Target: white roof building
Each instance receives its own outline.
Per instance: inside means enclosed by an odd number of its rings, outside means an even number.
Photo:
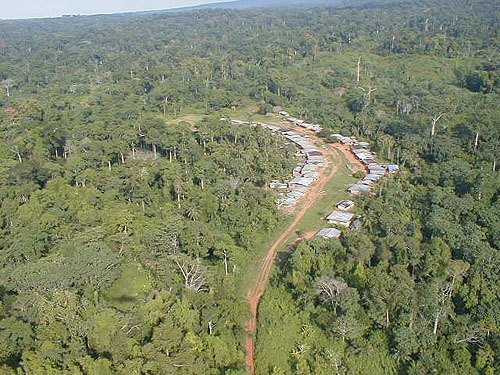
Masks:
[[[349,227],[351,223],[354,216],[354,214],[350,212],[338,211],[334,211],[329,214],[326,219],[327,219],[328,223],[333,224],[342,225],[348,227]]]
[[[338,202],[336,206],[336,208],[343,211],[347,211],[351,209],[354,205],[355,204],[353,201],[349,200],[343,200],[339,202]]]
[[[322,229],[316,233],[316,237],[321,237],[326,239],[339,238],[340,238],[342,232],[339,230],[335,228],[324,228]]]
[[[297,185],[306,186],[306,187],[313,183],[314,181],[314,180],[310,178],[300,177],[294,177],[290,182],[291,185],[295,184]]]

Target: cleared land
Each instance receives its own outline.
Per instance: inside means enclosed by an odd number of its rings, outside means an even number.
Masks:
[[[247,360],[247,367],[250,374],[255,374],[254,354],[255,350],[254,334],[256,329],[258,316],[258,305],[268,283],[277,251],[295,235],[296,230],[303,230],[310,229],[304,237],[309,239],[320,227],[320,221],[324,215],[324,210],[333,205],[334,201],[344,195],[346,186],[350,181],[350,172],[346,165],[353,160],[353,165],[348,168],[356,170],[363,168],[357,160],[351,158],[352,154],[346,149],[327,146],[322,152],[325,157],[325,165],[321,176],[302,200],[302,204],[293,221],[276,240],[269,249],[264,259],[258,265],[258,274],[248,290],[247,296],[251,309],[252,315],[247,327],[249,335],[246,340]],[[316,204],[319,200],[323,201],[325,189],[336,193],[329,195],[327,204]],[[333,178],[338,172],[341,167],[343,176],[337,182]],[[310,139],[317,142],[322,142],[320,139],[300,130],[300,132],[309,135]],[[317,225],[316,229],[311,228],[311,224]]]

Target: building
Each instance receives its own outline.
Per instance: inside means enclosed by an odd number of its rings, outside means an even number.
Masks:
[[[370,180],[368,181],[378,182],[382,177],[382,175],[378,174],[369,174],[364,177],[364,180]]]
[[[304,195],[304,193],[297,191],[291,190],[293,191],[291,191],[287,193],[287,197],[292,198],[299,199],[303,197]]]
[[[324,155],[320,151],[316,149],[317,150],[311,150],[307,152],[307,156],[309,157],[314,156],[320,156]]]
[[[322,229],[316,233],[315,237],[321,237],[327,239],[340,238],[340,237],[342,233],[341,231],[335,228],[324,228]]]
[[[291,185],[293,185],[308,186],[314,182],[314,180],[310,178],[300,177],[295,177],[288,183]]]
[[[321,156],[313,156],[308,158],[308,162],[316,164],[322,164],[324,162],[324,158]]]
[[[336,208],[343,211],[347,211],[354,207],[355,203],[353,201],[349,200],[343,200],[339,202],[338,202],[336,206]]]
[[[289,186],[285,183],[282,183],[274,181],[275,182],[271,182],[269,186],[272,189],[287,189],[288,187]]]
[[[397,165],[389,164],[388,166],[387,164],[387,169],[389,173],[393,174],[398,172],[399,170],[399,166]]]
[[[298,185],[293,185],[290,189],[291,191],[295,191],[303,193],[306,193],[309,189],[307,187]]]
[[[293,198],[280,198],[282,199],[279,199],[275,202],[279,205],[277,206],[290,207],[291,207],[295,205],[297,203],[297,199]]]
[[[302,168],[301,172],[303,173],[310,172],[316,172],[318,170],[318,166],[314,164],[305,164]]]
[[[371,190],[371,186],[363,184],[358,183],[348,188],[348,190],[352,195],[356,195],[357,196],[369,193]]]
[[[338,211],[333,211],[326,218],[329,224],[331,224],[342,225],[346,227],[349,227],[353,219],[354,215],[354,214],[350,212]]]

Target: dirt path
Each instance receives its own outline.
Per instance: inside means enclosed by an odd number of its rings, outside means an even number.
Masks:
[[[353,171],[355,172],[359,170],[365,170],[366,168],[364,164],[358,159],[355,156],[348,146],[340,144],[341,143],[338,143],[334,144],[334,148],[335,147],[341,151],[346,157],[349,161],[350,163],[354,165]]]
[[[252,315],[247,327],[247,331],[249,335],[246,340],[247,360],[247,369],[252,375],[255,374],[254,356],[255,346],[253,335],[256,329],[259,302],[264,292],[267,285],[275,258],[277,249],[285,242],[285,240],[295,229],[309,209],[316,203],[329,180],[336,174],[338,167],[334,162],[336,158],[340,159],[339,150],[331,149],[326,150],[321,150],[325,158],[325,162],[326,166],[322,175],[314,184],[303,200],[303,204],[292,223],[280,236],[269,249],[267,255],[259,266],[260,270],[255,280],[247,294],[247,298],[251,307]],[[316,141],[320,141],[317,137],[309,137]],[[324,173],[331,167],[329,174]]]
[[[352,165],[354,165],[353,171],[364,170],[365,166],[354,155],[348,147],[339,143],[335,143],[332,148],[324,149],[320,149],[324,156],[326,165],[320,178],[315,182],[310,190],[302,200],[303,204],[292,223],[280,236],[269,249],[264,259],[260,261],[258,274],[247,294],[247,298],[251,307],[252,315],[247,327],[247,331],[249,335],[246,340],[247,361],[246,359],[247,368],[250,374],[255,375],[255,365],[254,361],[255,349],[254,336],[256,329],[258,314],[258,305],[267,285],[275,258],[277,249],[283,244],[288,236],[295,230],[302,219],[307,212],[317,201],[320,197],[328,181],[335,176],[338,166],[342,164],[342,159],[340,153],[342,153]],[[293,130],[315,142],[319,142],[326,144],[324,140],[315,136],[310,132],[300,127]],[[304,238],[309,238],[315,234],[312,232],[305,235]],[[329,174],[324,173],[331,167]],[[338,159],[338,163],[334,162]]]

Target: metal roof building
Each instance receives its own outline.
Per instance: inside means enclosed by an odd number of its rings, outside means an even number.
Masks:
[[[336,206],[338,210],[346,211],[350,210],[354,205],[355,204],[353,201],[349,200],[343,200],[339,202],[338,202]]]
[[[335,228],[324,228],[322,229],[316,233],[316,237],[321,237],[326,239],[339,238],[340,238],[342,232],[339,230]]]
[[[306,186],[306,187],[313,183],[314,180],[310,178],[300,177],[294,177],[290,182],[291,185],[295,184],[297,185]]]
[[[328,215],[326,219],[327,219],[328,223],[333,224],[343,225],[344,226],[349,227],[354,216],[354,214],[350,212],[338,211],[333,211]]]
[[[371,191],[371,186],[366,185],[362,184],[356,184],[352,186],[347,190],[352,194],[355,195],[360,195],[368,193]]]

